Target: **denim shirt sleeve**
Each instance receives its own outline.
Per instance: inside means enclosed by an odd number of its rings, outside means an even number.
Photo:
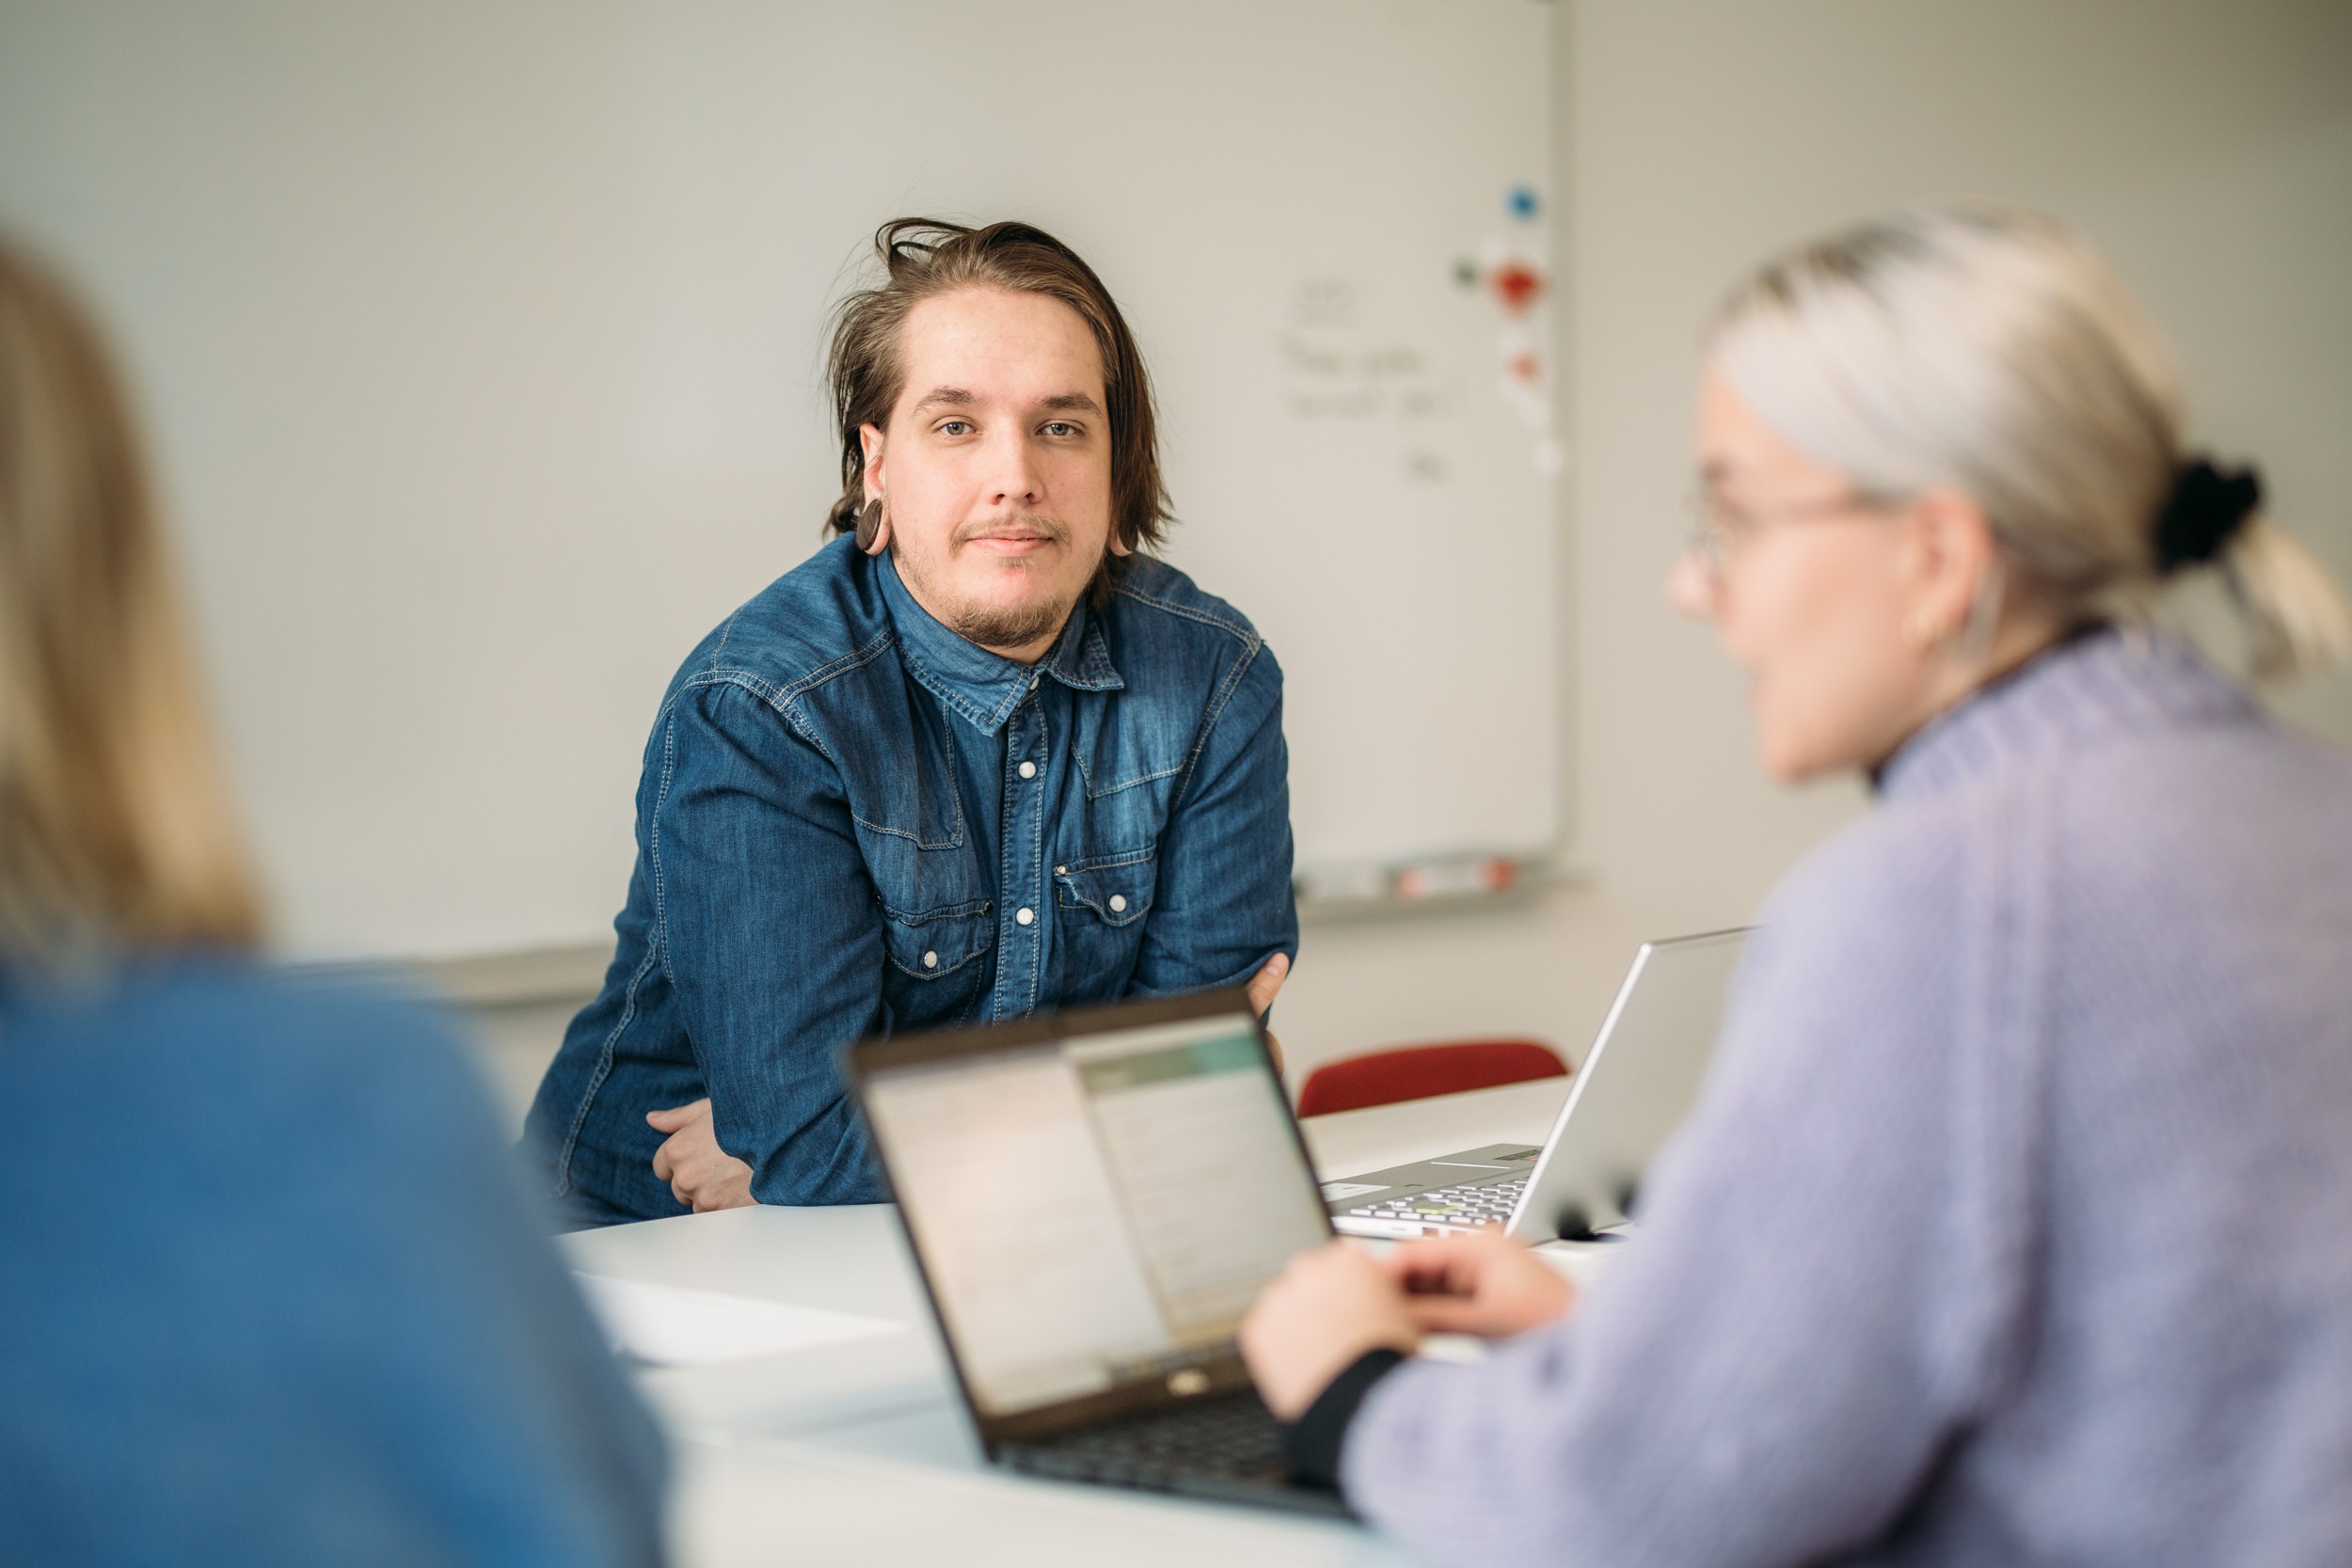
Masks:
[[[1293,850],[1287,784],[1287,752],[1281,729],[1281,673],[1271,651],[1259,646],[1224,707],[1207,728],[1161,843],[1159,893],[1129,987],[1131,995],[1172,994],[1245,982],[1277,951],[1296,957],[1297,928],[1292,882]]]
[[[762,1203],[833,1204],[882,1201],[866,1127],[848,1097],[839,1057],[875,1022],[883,953],[881,918],[835,768],[763,694],[724,677],[689,686],[671,707],[662,742],[667,777],[655,811],[651,838],[661,958],[710,1097],[720,1146],[753,1166],[752,1195]]]

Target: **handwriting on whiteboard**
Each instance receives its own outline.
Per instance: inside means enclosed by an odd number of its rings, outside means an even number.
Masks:
[[[1442,483],[1451,471],[1430,423],[1452,415],[1455,404],[1434,375],[1428,353],[1413,342],[1367,322],[1357,285],[1342,276],[1305,278],[1294,291],[1283,328],[1276,333],[1271,343],[1283,378],[1285,406],[1301,421],[1364,423],[1394,421],[1399,427],[1399,449],[1405,478],[1423,484]]]

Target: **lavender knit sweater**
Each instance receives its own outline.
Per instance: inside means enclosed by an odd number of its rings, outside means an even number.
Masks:
[[[2063,647],[1937,721],[1895,759],[1877,811],[1815,853],[1776,893],[1740,978],[1715,1066],[1696,1109],[1645,1186],[1643,1232],[1570,1317],[1471,1367],[1407,1364],[1373,1389],[1347,1435],[1342,1471],[1350,1500],[1384,1528],[1444,1562],[1467,1564],[2110,1564],[2352,1565],[2352,764],[2272,725],[2239,690],[2178,645],[2109,632]]]

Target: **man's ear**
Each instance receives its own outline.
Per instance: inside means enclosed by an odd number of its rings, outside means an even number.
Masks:
[[[1124,542],[1120,526],[1114,522],[1108,537],[1107,546],[1110,554],[1116,557],[1128,557],[1134,553],[1132,547]]]
[[[863,462],[863,504],[854,536],[858,549],[869,556],[879,556],[890,548],[891,530],[885,503],[882,469],[884,443],[882,433],[870,423],[859,427]]]
[[[884,492],[883,467],[885,440],[882,431],[870,422],[858,427],[862,452],[865,498],[868,499],[881,499]]]

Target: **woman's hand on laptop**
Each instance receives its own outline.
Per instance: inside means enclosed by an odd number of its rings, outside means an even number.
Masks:
[[[684,1105],[647,1113],[648,1124],[668,1135],[651,1162],[657,1178],[668,1182],[676,1200],[697,1212],[752,1205],[750,1165],[721,1149],[716,1138],[710,1101],[707,1097]]]
[[[1575,1291],[1567,1280],[1521,1243],[1493,1229],[1437,1237],[1402,1245],[1377,1262],[1400,1293],[1417,1328],[1423,1334],[1464,1334],[1491,1338],[1507,1338],[1551,1322],[1568,1310]]]
[[[1263,1291],[1241,1325],[1238,1341],[1261,1396],[1278,1419],[1295,1420],[1331,1381],[1367,1352],[1386,1347],[1410,1354],[1422,1338],[1409,1315],[1402,1290],[1366,1252],[1340,1241],[1295,1256],[1282,1274]]]

